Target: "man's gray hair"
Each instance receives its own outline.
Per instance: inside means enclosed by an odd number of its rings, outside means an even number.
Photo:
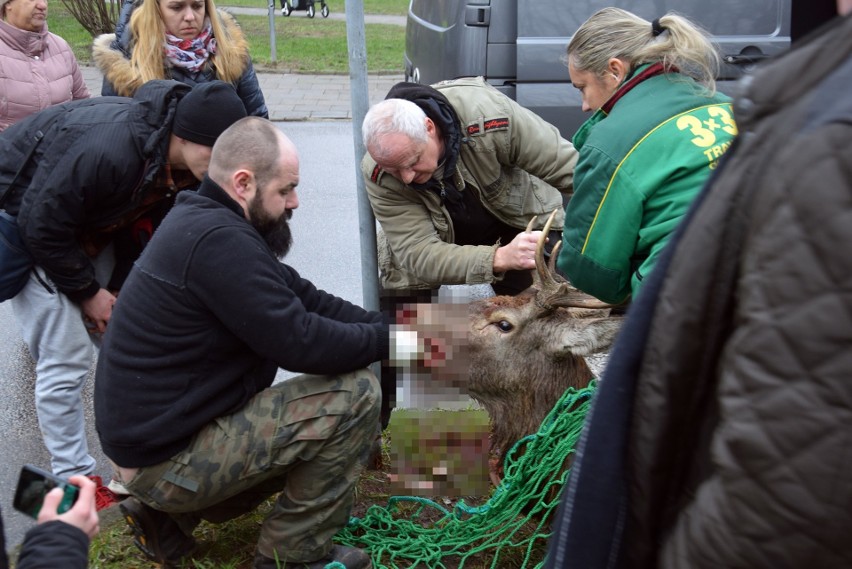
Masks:
[[[362,135],[364,144],[367,149],[373,148],[382,151],[381,141],[387,134],[403,134],[415,142],[424,143],[428,141],[428,136],[425,123],[426,113],[418,106],[409,100],[391,98],[376,104],[369,110],[364,119],[362,127]]]

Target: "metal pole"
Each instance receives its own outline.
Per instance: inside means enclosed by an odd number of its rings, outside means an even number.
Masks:
[[[365,183],[360,171],[360,164],[365,152],[362,140],[362,123],[369,106],[369,98],[367,80],[367,65],[363,5],[362,0],[345,0],[345,6],[349,60],[353,140],[355,153],[356,185],[358,204],[360,242],[361,250],[363,303],[366,310],[379,310],[379,297],[378,274],[376,251],[376,223],[366,194]]]
[[[272,63],[277,63],[276,45],[275,22],[275,0],[269,0],[268,9],[270,44],[270,59]]]

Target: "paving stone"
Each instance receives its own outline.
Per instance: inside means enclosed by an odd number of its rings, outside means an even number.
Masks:
[[[351,119],[351,103],[350,80],[349,75],[308,75],[288,73],[274,73],[259,71],[257,76],[269,110],[271,120],[278,121],[333,119]],[[383,99],[393,85],[403,80],[403,75],[370,75],[367,79],[369,102],[373,104]],[[98,69],[92,66],[81,66],[84,78],[89,89],[93,96],[99,96],[101,91],[102,77]]]

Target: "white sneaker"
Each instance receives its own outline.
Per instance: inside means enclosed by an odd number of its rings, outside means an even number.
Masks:
[[[124,485],[120,482],[115,479],[112,479],[107,486],[109,490],[118,495],[128,496],[130,493]]]

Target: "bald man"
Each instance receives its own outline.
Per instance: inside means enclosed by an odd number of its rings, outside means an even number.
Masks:
[[[192,531],[202,518],[217,523],[251,511],[269,496],[281,492],[263,524],[254,565],[258,569],[280,567],[319,568],[336,561],[349,569],[370,568],[370,559],[362,550],[333,545],[332,537],[348,522],[360,460],[374,434],[381,400],[377,378],[365,367],[388,356],[389,331],[382,317],[322,291],[280,261],[292,243],[288,221],[298,206],[299,160],[293,143],[267,120],[250,116],[225,131],[214,146],[208,172],[197,193],[182,194],[133,270],[116,305],[99,360],[95,394],[96,424],[103,449],[132,496],[121,507],[142,551],[157,564],[176,564],[195,550]],[[278,368],[306,374],[271,386]]]

